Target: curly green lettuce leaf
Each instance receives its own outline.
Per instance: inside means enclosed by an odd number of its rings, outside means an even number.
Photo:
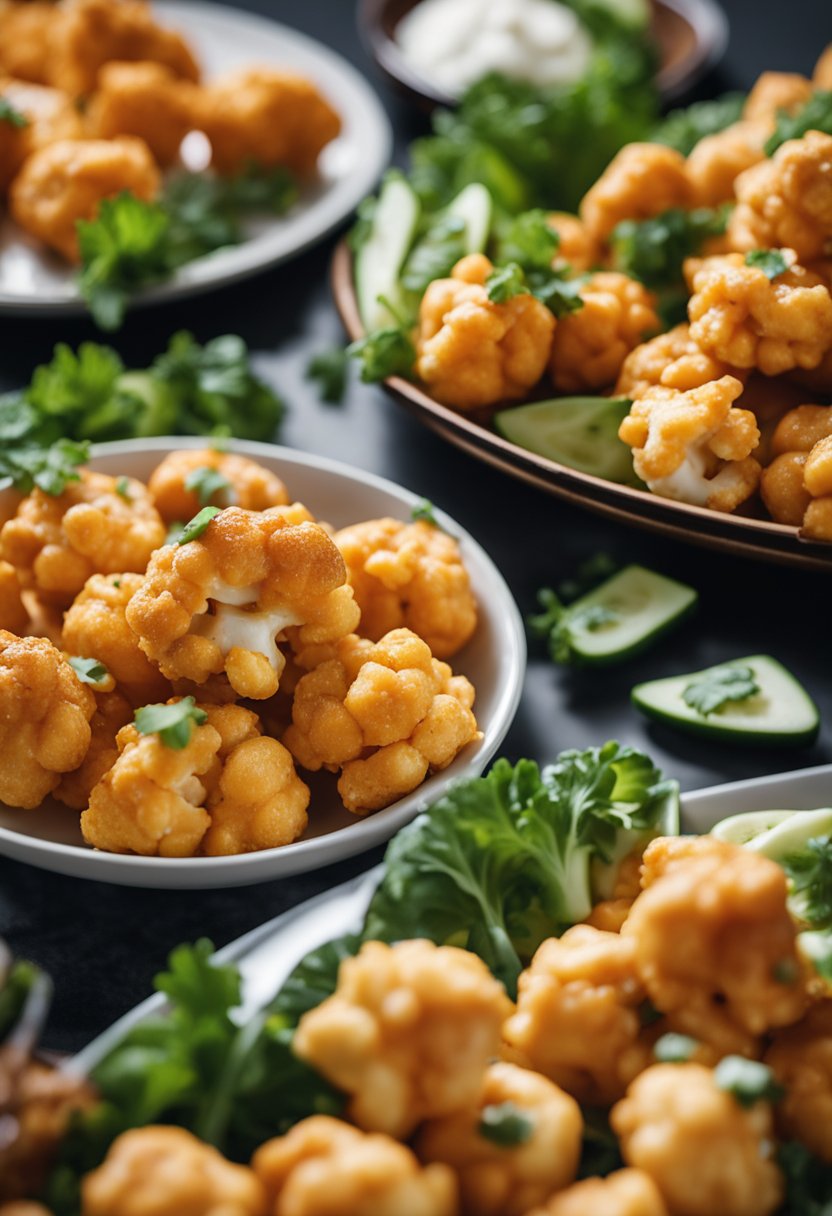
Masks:
[[[741,119],[746,97],[742,92],[730,92],[713,99],[695,102],[688,106],[670,111],[653,130],[650,136],[651,141],[668,145],[687,157],[699,141],[705,137],[720,132]]]

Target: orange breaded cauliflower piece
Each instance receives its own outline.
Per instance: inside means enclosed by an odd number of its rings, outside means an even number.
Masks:
[[[138,638],[126,622],[126,608],[131,598],[143,584],[144,576],[136,573],[121,573],[117,575],[96,574],[90,577],[64,616],[62,643],[64,649],[71,654],[99,659],[113,676],[121,691],[135,704],[146,704],[169,696],[170,687],[156,665],[150,661],[140,648]]]
[[[43,85],[51,83],[50,68],[54,47],[61,37],[63,20],[63,9],[50,0],[29,0],[25,3],[6,1],[0,7],[0,69],[11,77]]]
[[[668,1211],[661,1196],[652,1179],[641,1170],[620,1169],[602,1178],[588,1178],[571,1186],[555,1195],[544,1205],[529,1212],[527,1216],[668,1216]]]
[[[86,110],[87,131],[95,138],[110,139],[121,136],[136,136],[146,143],[159,167],[168,167],[178,159],[181,144],[185,136],[198,125],[199,88],[189,81],[181,79],[168,66],[153,62],[113,62],[104,65],[100,70],[96,89]]]
[[[578,216],[565,212],[552,212],[547,217],[548,224],[559,236],[559,246],[554,262],[555,266],[569,266],[575,273],[585,273],[600,263],[601,255],[599,246],[590,236],[583,222]]]
[[[0,630],[7,631],[17,634],[23,634],[29,619],[29,614],[21,597],[21,587],[15,568],[8,562],[0,559]]]
[[[633,941],[616,933],[600,931],[586,924],[569,928],[560,938],[547,939],[538,949],[529,968],[520,974],[517,1008],[503,1028],[508,1057],[523,1066],[541,1072],[580,1101],[592,1104],[608,1104],[623,1094],[627,1085],[652,1059],[652,1045],[643,1037],[639,1008],[647,996],[635,966],[636,951]]]
[[[123,1132],[111,1146],[102,1164],[83,1179],[81,1186],[81,1208],[84,1216],[267,1216],[268,1206],[264,1188],[251,1169],[228,1161],[214,1148],[181,1127],[151,1125]]]
[[[298,645],[334,641],[355,629],[360,613],[346,580],[345,563],[334,543],[318,524],[289,522],[298,516],[277,507],[257,514],[234,506],[218,513],[199,537],[185,544],[172,543],[158,550],[150,561],[143,585],[135,593],[125,612],[128,624],[138,636],[142,650],[170,679],[185,678],[202,685],[211,676],[224,672],[232,688],[241,696],[264,699],[275,694],[286,659],[277,646],[288,626],[297,626]]]
[[[780,110],[791,112],[801,107],[809,98],[813,91],[813,83],[801,74],[767,71],[761,74],[748,94],[743,109],[743,120],[764,123],[772,128]]]
[[[88,806],[91,792],[95,786],[113,766],[119,754],[116,738],[120,730],[132,720],[133,711],[128,701],[116,690],[96,694],[96,709],[90,721],[91,741],[82,764],[76,769],[64,775],[53,793],[57,800],[76,810],[82,811]]]
[[[795,263],[793,250],[782,250],[790,268],[772,280],[759,267],[746,265],[743,255],[738,253],[686,261],[685,272],[692,295],[688,307],[691,337],[707,354],[740,368],[756,368],[770,377],[797,368],[815,368],[832,342],[832,296],[820,277]]]
[[[212,81],[202,92],[200,128],[207,134],[212,150],[212,165],[221,175],[233,175],[245,169],[248,163],[254,162],[264,167],[285,166],[305,178],[314,174],[320,152],[341,133],[341,118],[313,81],[302,76],[265,66],[244,68]]]
[[[453,675],[449,665],[434,659],[427,644],[408,629],[397,629],[383,636],[377,643],[355,648],[360,639],[348,638],[297,682],[292,707],[292,721],[282,740],[303,767],[315,772],[322,767],[341,771],[337,787],[346,809],[358,815],[382,808],[419,786],[429,771],[445,769],[465,745],[478,737],[477,722],[471,710],[475,689],[465,677]]]
[[[808,456],[807,452],[795,451],[780,454],[762,471],[760,485],[761,497],[768,512],[776,522],[799,527],[813,498],[804,485],[804,470]]]
[[[753,413],[732,406],[742,391],[742,383],[733,376],[728,375],[684,392],[661,386],[650,388],[634,403],[619,429],[619,437],[634,449],[634,469],[654,494],[729,513],[753,494],[759,482],[760,465],[750,454],[759,442],[759,431]]]
[[[697,205],[714,207],[734,199],[734,185],[738,175],[765,159],[764,145],[769,133],[768,125],[764,122],[743,120],[700,140],[687,157],[687,171],[692,184]]]
[[[467,256],[455,265],[449,278],[432,281],[421,301],[416,370],[420,378],[441,402],[462,409],[471,409],[523,397],[542,377],[549,357],[556,320],[550,311],[530,293],[518,294],[502,304],[490,301],[484,284],[494,267],[482,253]]]
[[[68,482],[62,495],[52,496],[36,488],[22,501],[14,518],[0,529],[0,556],[14,565],[23,586],[33,589],[45,603],[61,607],[69,606],[93,573],[119,574],[125,571],[143,572],[154,549],[164,542],[166,530],[142,483],[129,478],[119,494],[117,477],[80,469],[78,480]]]
[[[356,956],[340,963],[336,992],[302,1017],[293,1041],[295,1052],[350,1097],[347,1116],[364,1130],[384,1132],[398,1138],[407,1138],[422,1120],[450,1114],[476,1101],[487,1065],[498,1052],[501,1025],[512,1007],[504,989],[478,957],[464,950],[415,939],[390,946],[377,941],[366,942]]]
[[[672,208],[689,208],[695,204],[694,189],[688,174],[685,158],[672,148],[653,143],[630,143],[620,150],[581,201],[579,213],[590,239],[600,244],[606,241],[617,224],[624,220],[645,220]]]
[[[0,82],[0,98],[4,99],[26,118],[26,125],[21,128],[4,121],[0,127],[0,192],[5,191],[27,157],[39,149],[59,140],[82,138],[84,131],[83,121],[70,97],[58,90],[24,81],[11,79]]]
[[[784,1093],[776,1109],[778,1133],[786,1140],[798,1140],[825,1163],[832,1163],[832,1001],[826,999],[810,1008],[804,1019],[792,1026],[776,1033],[764,1057],[764,1061],[772,1070]]]
[[[156,197],[160,184],[159,172],[147,145],[140,139],[124,137],[112,140],[61,140],[47,145],[29,156],[9,189],[9,209],[14,220],[26,231],[72,262],[78,262],[80,257],[76,225],[80,220],[89,221],[95,218],[102,201],[127,190],[146,202]]]
[[[806,1004],[805,984],[796,944],[796,929],[786,904],[787,886],[784,870],[766,857],[708,838],[657,838],[645,850],[642,873],[644,891],[635,901],[621,935],[634,945],[636,970],[654,1006],[674,1017],[675,1027],[705,1043],[746,1054],[753,1049],[753,1037],[798,1020]]]
[[[683,323],[637,346],[629,353],[622,365],[615,388],[616,395],[625,395],[636,401],[650,388],[659,385],[684,392],[718,379],[727,374],[737,374],[729,366],[701,350],[691,338],[688,323]]]
[[[800,404],[785,414],[777,425],[771,440],[771,452],[775,456],[790,452],[810,452],[816,443],[832,434],[832,406],[823,406],[811,404]]]
[[[80,767],[89,748],[91,736],[90,722],[96,707],[93,692],[81,683],[63,655],[47,639],[31,637],[21,638],[0,629],[0,801],[12,807],[35,808],[58,785],[62,775]]]
[[[651,1176],[673,1216],[770,1216],[778,1208],[783,1197],[783,1178],[773,1159],[773,1119],[770,1104],[761,1101],[745,1109],[732,1094],[718,1087],[712,1070],[695,1063],[653,1065],[634,1080],[625,1097],[611,1111],[611,1125],[618,1136],[625,1162]]]
[[[175,31],[156,24],[150,5],[142,0],[63,0],[61,26],[55,42],[50,69],[50,81],[73,96],[85,96],[95,90],[101,67],[111,61],[149,61],[162,64],[177,76],[192,81],[199,80],[199,67],[185,39]]]
[[[155,469],[148,481],[148,489],[158,511],[167,524],[189,520],[207,503],[198,496],[197,490],[186,488],[186,481],[204,470],[210,470],[220,475],[228,485],[219,487],[210,497],[210,504],[225,507],[234,505],[250,511],[262,511],[269,508],[289,504],[290,500],[284,483],[267,468],[244,456],[206,448],[197,450],[187,449],[171,452]]]
[[[210,794],[207,805],[212,822],[202,842],[202,852],[208,856],[233,855],[286,845],[297,839],[306,828],[310,791],[295,772],[291,754],[277,739],[262,736],[242,741],[233,748],[225,761],[216,785]],[[209,709],[209,722],[215,722],[215,714]]]
[[[742,251],[775,247],[787,247],[794,250],[799,261],[804,264],[822,257],[832,247],[832,136],[816,131],[809,131],[804,137],[783,143],[772,157],[745,171],[735,180],[737,204],[730,218],[727,233],[731,248]]]
[[[800,534],[810,539],[832,541],[832,436],[828,436],[818,441],[807,456],[803,470],[805,488],[813,500],[807,505]]]
[[[812,80],[813,85],[815,89],[826,90],[832,90],[832,43],[830,43],[821,54],[815,65]]]
[[[272,1216],[458,1216],[457,1187],[453,1172],[441,1163],[422,1167],[410,1149],[385,1135],[364,1133],[337,1119],[326,1116],[312,1116],[295,1125],[286,1135],[267,1142],[256,1151],[251,1166],[267,1191]]]
[[[589,276],[579,290],[583,305],[580,309],[561,318],[555,330],[549,364],[550,374],[557,390],[564,393],[590,391],[606,387],[614,383],[627,356],[644,340],[646,335],[661,327],[655,308],[655,297],[638,281],[618,272],[602,271]]]
[[[361,612],[358,633],[375,641],[391,630],[405,626],[423,639],[437,658],[449,658],[465,645],[477,626],[477,608],[458,542],[440,528],[423,521],[406,524],[390,517],[351,525],[336,533],[334,539],[345,560],[348,576]]]
[[[441,1162],[451,1167],[459,1180],[464,1216],[522,1216],[532,1207],[574,1180],[581,1152],[583,1120],[576,1101],[541,1075],[502,1061],[488,1066],[476,1101],[458,1111],[423,1124],[416,1142],[416,1151],[423,1161]],[[507,1104],[531,1125],[529,1136],[517,1144],[501,1145],[480,1132],[484,1112]]]

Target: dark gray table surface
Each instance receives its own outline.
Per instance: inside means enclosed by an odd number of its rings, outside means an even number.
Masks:
[[[328,270],[334,239],[283,268],[198,300],[133,314],[115,342],[128,364],[143,366],[164,346],[171,332],[186,325],[202,340],[229,330],[240,332],[256,352],[257,367],[284,395],[290,407],[280,438],[290,446],[341,459],[392,479],[436,501],[476,535],[500,566],[523,611],[533,608],[535,589],[568,574],[580,560],[602,548],[621,560],[635,560],[689,581],[701,591],[701,609],[694,621],[639,661],[598,674],[559,670],[533,649],[523,700],[503,750],[511,759],[527,754],[543,761],[565,747],[592,745],[613,737],[646,749],[688,789],[832,760],[832,699],[829,580],[824,576],[750,563],[640,533],[562,504],[462,454],[424,428],[376,388],[355,384],[341,407],[322,405],[303,375],[310,354],[339,340],[342,332],[329,295]],[[377,852],[294,879],[216,893],[144,891],[64,878],[0,858],[0,931],[15,951],[44,965],[55,978],[56,998],[46,1044],[60,1050],[76,1050],[144,996],[172,946],[205,934],[220,945],[303,899],[360,871],[380,857]],[[789,666],[817,699],[825,721],[817,745],[800,751],[752,750],[693,741],[645,723],[629,706],[629,688],[638,681],[757,652],[771,652]],[[699,95],[750,85],[764,67],[807,71],[832,35],[832,13],[822,0],[792,0],[787,7],[770,0],[725,0],[733,28],[724,63],[698,89]],[[0,320],[0,390],[24,383],[59,339],[73,343],[98,335],[81,321]],[[352,0],[248,0],[246,6],[304,30],[330,44],[369,73],[372,69],[358,39]],[[396,132],[398,157],[422,121],[384,94]]]

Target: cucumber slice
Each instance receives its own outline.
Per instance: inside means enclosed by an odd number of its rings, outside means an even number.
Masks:
[[[368,333],[386,326],[398,324],[398,320],[379,297],[383,297],[395,307],[399,304],[402,292],[399,282],[400,273],[416,232],[421,210],[418,198],[406,180],[399,174],[393,173],[386,178],[379,196],[368,237],[356,255],[355,264],[355,275],[359,312],[363,326]]]
[[[693,679],[713,669],[651,681],[637,686],[631,692],[632,703],[645,715],[684,731],[726,741],[763,745],[799,746],[813,742],[819,728],[818,708],[797,680],[778,662],[769,656],[756,655],[736,660],[737,665],[750,667],[761,691],[745,700],[729,702],[706,717],[687,705],[683,698],[684,691]]]
[[[765,836],[780,823],[792,817],[796,812],[789,810],[769,810],[743,813],[728,817],[718,823],[711,829],[709,834],[724,842],[741,846],[750,845],[756,838]]]
[[[695,608],[699,596],[693,588],[638,565],[630,565],[570,605],[570,641],[572,650],[583,662],[599,664],[620,662],[639,652],[679,622]],[[610,614],[610,619],[592,627],[593,609],[601,608]]]
[[[653,827],[649,830],[623,829],[617,833],[614,847],[609,862],[596,857],[591,861],[591,889],[594,902],[612,897],[620,866],[624,859],[637,848],[644,849],[651,840],[659,836],[674,836],[680,833],[680,801],[678,784],[674,782],[674,787],[663,800]]]
[[[571,397],[544,401],[500,411],[494,415],[494,423],[498,432],[518,446],[537,453],[568,467],[618,483],[638,486],[642,484],[634,472],[631,449],[618,438],[618,428],[629,412],[631,401],[623,397]]]
[[[466,254],[484,252],[490,234],[493,214],[493,205],[491,195],[484,185],[477,183],[472,183],[461,191],[447,206],[446,213],[460,217],[466,224]]]
[[[802,850],[811,838],[832,836],[832,809],[821,808],[816,810],[802,811],[757,812],[735,816],[715,826],[711,834],[729,842],[739,844],[778,862]]]

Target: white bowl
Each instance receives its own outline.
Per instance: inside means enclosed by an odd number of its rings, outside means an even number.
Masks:
[[[506,735],[517,708],[525,672],[526,650],[522,619],[503,577],[479,544],[454,521],[438,509],[437,518],[459,539],[479,607],[479,624],[472,640],[452,661],[453,669],[469,677],[477,690],[475,708],[483,739],[465,748],[447,769],[434,775],[409,796],[361,820],[343,810],[331,781],[311,779],[310,827],[299,841],[281,848],[229,857],[173,859],[111,854],[94,850],[83,843],[77,813],[48,799],[39,809],[24,811],[0,807],[0,854],[60,873],[130,886],[169,888],[205,888],[244,885],[319,868],[382,843],[413,818],[423,804],[436,799],[453,781],[481,772]],[[308,505],[316,516],[336,526],[387,515],[407,520],[419,496],[379,477],[337,462],[272,445],[235,441],[229,447],[275,471],[286,483],[293,498]],[[172,450],[206,445],[204,438],[165,438],[110,443],[95,446],[89,466],[100,471],[146,480],[159,461]]]

